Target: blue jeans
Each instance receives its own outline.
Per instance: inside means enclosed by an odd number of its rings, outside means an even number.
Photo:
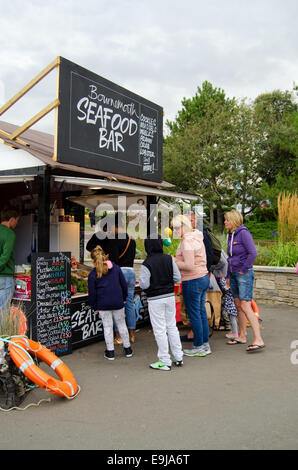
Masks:
[[[14,278],[12,277],[0,277],[0,323],[2,320],[2,318],[4,314],[4,310],[6,305],[10,300],[14,292],[15,286]]]
[[[136,276],[132,268],[121,267],[122,272],[126,280],[128,287],[128,294],[126,300],[125,308],[125,312],[127,328],[135,330],[136,328],[136,317],[134,305],[134,293],[136,281]],[[115,328],[116,332],[119,329]]]
[[[209,327],[205,305],[207,291],[208,289],[210,280],[207,273],[204,277],[182,282],[182,292],[187,314],[189,318],[194,336],[194,347],[199,347],[208,342],[209,340]]]
[[[253,295],[254,273],[253,268],[251,268],[245,273],[240,274],[239,272],[230,274],[230,285],[232,293],[234,298],[239,298],[239,300],[250,301],[253,299]]]

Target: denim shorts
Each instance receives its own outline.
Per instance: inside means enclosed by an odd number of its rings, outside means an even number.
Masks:
[[[246,273],[242,274],[238,272],[234,273],[231,273],[230,278],[230,287],[234,298],[238,298],[241,300],[250,301],[253,299],[253,295],[254,273],[253,268],[250,268]]]

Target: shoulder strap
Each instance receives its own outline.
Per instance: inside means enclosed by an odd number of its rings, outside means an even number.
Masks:
[[[130,244],[131,239],[129,236],[128,239],[126,247],[122,254],[117,258],[120,259],[123,257],[127,250]]]

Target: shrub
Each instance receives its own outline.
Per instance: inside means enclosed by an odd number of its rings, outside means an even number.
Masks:
[[[267,207],[261,208],[262,207],[258,207],[254,210],[253,216],[256,220],[258,222],[277,221],[277,213],[275,209],[271,207]]]
[[[290,242],[286,243],[278,243],[278,245],[270,247],[269,251],[270,253],[270,259],[268,264],[269,266],[292,267],[296,267],[298,260],[298,248],[296,242]]]
[[[293,242],[297,241],[298,225],[298,199],[297,194],[285,194],[280,193],[278,197],[278,229],[280,240],[282,243],[293,241]]]
[[[256,245],[257,252],[257,256],[254,262],[254,265],[259,266],[268,266],[271,259],[270,251],[270,247],[263,246],[259,244]]]
[[[273,240],[278,230],[278,225],[277,221],[258,222],[249,220],[245,220],[245,225],[251,233],[252,235],[254,240]]]
[[[14,310],[9,301],[5,306],[3,311],[0,312],[1,321],[0,324],[0,336],[2,337],[18,335],[19,334],[20,326],[20,319],[18,315],[14,314]],[[18,307],[22,311],[21,304],[22,306],[21,301],[16,309],[17,311]]]

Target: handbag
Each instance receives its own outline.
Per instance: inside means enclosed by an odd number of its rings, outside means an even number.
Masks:
[[[131,239],[132,238],[128,237],[127,245],[126,245],[125,249],[122,254],[117,258],[120,259],[123,257],[127,250],[130,244]]]

